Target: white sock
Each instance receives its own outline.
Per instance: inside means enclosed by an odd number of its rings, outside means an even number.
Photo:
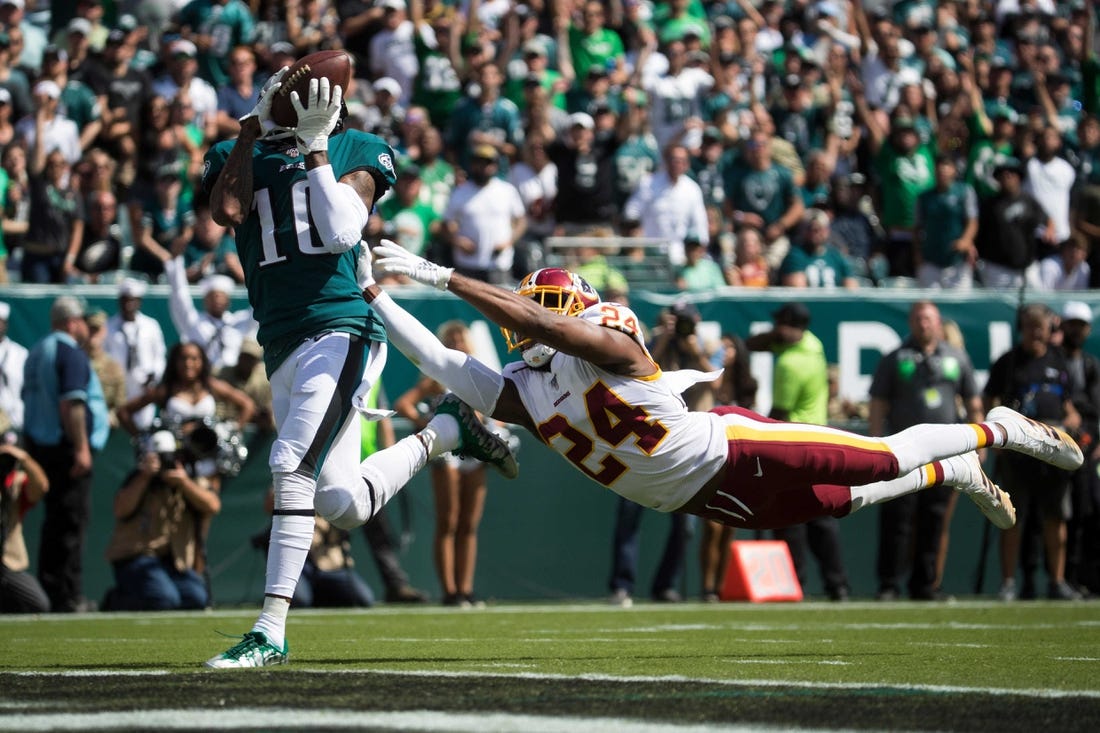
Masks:
[[[425,428],[418,433],[428,452],[428,460],[433,459],[459,446],[460,430],[457,420],[449,414],[436,414]]]
[[[315,481],[309,477],[287,472],[275,472],[273,476],[275,511],[303,512],[303,514],[277,514],[273,516],[266,567],[265,598],[264,607],[253,629],[263,631],[272,644],[281,648],[285,638],[286,608],[290,607],[287,599],[292,598],[312,541],[314,525],[313,504]]]
[[[252,630],[263,632],[270,643],[277,648],[282,649],[285,642],[285,627],[290,603],[284,598],[265,596],[263,609]]]
[[[922,424],[904,430],[894,435],[881,438],[898,458],[900,475],[904,475],[918,468],[950,456],[964,454],[985,446],[985,436],[979,439],[979,429],[967,424],[948,425],[944,424]],[[994,429],[993,433],[999,436],[999,432]]]
[[[859,486],[851,487],[851,514],[862,507],[883,502],[926,488],[928,485],[926,472],[923,467],[907,473],[895,479]]]

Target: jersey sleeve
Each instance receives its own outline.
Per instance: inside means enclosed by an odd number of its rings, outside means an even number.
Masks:
[[[223,141],[213,146],[204,157],[204,165],[201,182],[204,192],[209,195],[223,168],[229,155],[233,141]]]
[[[601,326],[621,331],[628,334],[648,352],[645,343],[644,333],[639,319],[632,310],[621,304],[609,302],[605,302],[592,306],[581,313],[578,317]]]
[[[333,161],[334,171],[338,179],[345,175],[360,170],[366,170],[372,173],[378,185],[375,194],[376,202],[386,190],[396,183],[395,154],[391,147],[378,136],[350,129],[345,135],[347,142],[340,147],[339,159]]]

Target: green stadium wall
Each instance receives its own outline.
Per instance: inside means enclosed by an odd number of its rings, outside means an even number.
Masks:
[[[572,470],[561,458],[537,444],[535,438],[520,429],[520,478],[509,482],[490,472],[488,498],[479,536],[476,593],[486,599],[556,599],[601,597],[607,593],[616,497]],[[762,291],[734,290],[692,298],[704,321],[700,331],[710,340],[727,331],[743,336],[768,327],[771,313],[782,303],[795,298],[808,305],[813,315],[812,329],[824,343],[829,360],[840,366],[842,394],[864,399],[880,354],[895,347],[907,335],[907,311],[915,300],[930,298],[960,327],[983,386],[989,364],[1012,344],[1015,308],[1022,302],[1040,301],[1059,309],[1065,295],[978,291],[972,294],[883,289],[836,293],[781,289]],[[249,540],[268,525],[262,507],[270,476],[265,463],[271,436],[250,435],[250,458],[241,474],[225,483],[222,513],[213,520],[208,550],[215,601],[218,605],[258,604],[263,589],[264,559]],[[998,578],[997,534],[966,499],[960,501],[953,520],[944,591],[958,595],[995,592]],[[85,593],[99,600],[112,582],[110,566],[102,557],[112,528],[111,505],[115,490],[134,462],[129,436],[118,430],[96,460],[92,519],[85,552]],[[440,597],[432,563],[433,504],[428,472],[421,473],[387,508],[402,541],[401,559],[414,584]],[[115,312],[114,287],[80,286],[65,288],[11,285],[0,288],[0,299],[12,305],[9,337],[29,347],[48,330],[49,303],[61,293],[83,296],[91,307]],[[448,319],[459,318],[473,324],[480,356],[490,362],[509,360],[501,334],[470,307],[449,294],[417,289],[395,292],[396,299],[432,330]],[[841,521],[844,556],[854,595],[868,597],[876,590],[877,510],[870,508]],[[649,511],[642,523],[637,595],[645,598],[667,536],[668,519]],[[413,384],[419,373],[394,349],[384,373],[385,389],[392,399]],[[166,286],[151,286],[142,310],[160,321],[170,345],[178,336],[169,319]],[[635,292],[630,304],[645,323],[654,324],[661,309],[675,301],[675,297]],[[383,592],[375,567],[360,533],[352,537],[356,565],[378,595]],[[766,413],[770,402],[770,354],[754,354],[752,367],[761,383],[756,409]],[[700,593],[696,531],[688,551],[683,591],[691,598]],[[27,517],[26,530],[32,561],[37,555],[42,509],[37,507]],[[815,565],[805,589],[812,597],[823,592]],[[1100,309],[1099,292],[1072,296]],[[233,307],[247,306],[241,290]],[[1099,345],[1094,338],[1088,346],[1096,354]],[[399,435],[408,428],[398,422]]]

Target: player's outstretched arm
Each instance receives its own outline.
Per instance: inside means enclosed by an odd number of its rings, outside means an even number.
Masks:
[[[611,372],[631,376],[648,376],[656,370],[650,358],[633,338],[608,323],[606,328],[584,319],[559,315],[530,299],[503,288],[461,275],[417,256],[386,240],[374,250],[375,266],[382,272],[404,275],[422,283],[449,290],[468,302],[495,324],[568,354],[578,356]]]

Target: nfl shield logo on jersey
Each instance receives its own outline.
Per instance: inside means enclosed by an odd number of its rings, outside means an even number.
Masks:
[[[378,161],[382,168],[388,171],[392,174],[396,175],[391,155],[383,153],[378,156]]]

